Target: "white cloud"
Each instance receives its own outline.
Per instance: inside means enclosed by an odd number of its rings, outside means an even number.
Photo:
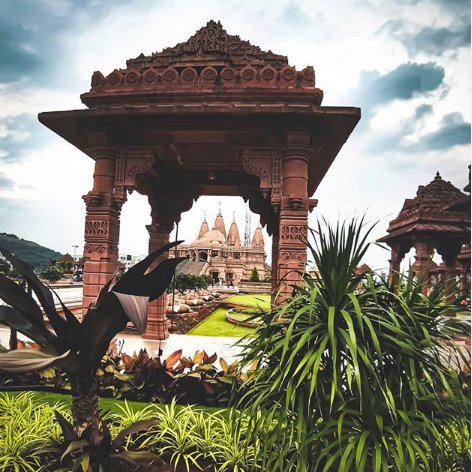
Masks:
[[[0,86],[0,119],[27,113],[33,115],[43,111],[83,108],[78,95],[88,89],[93,71],[100,70],[105,74],[125,65],[126,59],[157,51],[185,40],[210,19],[219,20],[230,34],[236,34],[256,45],[288,56],[291,64],[301,68],[311,64],[315,67],[318,85],[325,93],[324,105],[357,106],[356,97],[346,98],[357,87],[362,71],[375,70],[384,74],[411,60],[404,44],[379,30],[388,20],[402,20],[411,34],[423,26],[446,27],[453,19],[452,13],[442,10],[436,1],[398,4],[395,0],[378,0],[374,2],[291,0],[273,0],[269,3],[244,0],[209,0],[198,4],[191,0],[172,2],[144,2],[135,0],[126,4],[111,7],[107,14],[70,35],[64,33],[61,38],[68,52],[67,63],[77,88],[72,93],[70,82],[53,88],[39,88],[21,83]],[[406,153],[398,149],[378,154],[373,151],[371,138],[398,128],[414,114],[416,107],[424,103],[432,105],[433,112],[416,123],[407,138],[413,141],[437,128],[444,116],[459,111],[467,122],[471,119],[470,98],[471,71],[470,49],[433,59],[424,54],[414,58],[419,64],[434,60],[446,71],[447,95],[435,92],[424,98],[393,102],[378,108],[367,133],[354,132],[343,148],[314,196],[319,199],[319,206],[310,217],[310,223],[320,214],[333,218],[364,212],[368,208],[368,220],[382,219],[372,235],[376,238],[383,235],[390,220],[399,212],[404,199],[415,195],[417,187],[432,180],[437,169],[458,187],[465,185],[469,148],[462,146],[439,152]],[[25,201],[23,211],[30,216],[28,221],[21,221],[21,215],[9,215],[2,223],[12,228],[4,228],[62,251],[71,251],[72,244],[81,244],[85,211],[81,197],[92,185],[93,161],[51,133],[51,142],[33,152],[22,163],[2,165],[2,170],[24,190],[2,194]],[[147,252],[147,235],[145,225],[150,223],[150,210],[145,197],[132,195],[122,209],[121,252],[137,254]],[[201,197],[190,212],[183,215],[178,235],[188,241],[193,241],[206,209],[209,223],[213,222],[220,199],[227,226],[231,221],[234,208],[240,230],[243,234],[245,209],[242,199]],[[388,255],[375,248],[366,261],[373,267],[386,267]],[[15,131],[0,123],[0,138]],[[61,2],[62,15],[70,4]],[[270,243],[267,238],[266,250],[270,253]]]

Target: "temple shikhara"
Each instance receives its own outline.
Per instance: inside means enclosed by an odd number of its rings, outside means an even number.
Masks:
[[[148,227],[150,251],[166,243],[174,226],[201,195],[241,196],[260,217],[261,224],[272,238],[271,280],[274,296],[278,287],[281,300],[291,294],[291,285],[298,282],[306,264],[307,218],[318,202],[312,197],[336,156],[360,119],[359,108],[322,106],[323,92],[315,86],[315,71],[310,65],[299,71],[290,65],[287,57],[263,50],[236,36],[228,34],[219,22],[211,21],[186,41],[162,51],[128,60],[125,68],[106,73],[93,72],[90,90],[80,96],[87,109],[41,113],[38,120],[96,161],[92,188],[84,197],[86,208],[84,260],[84,308],[91,303],[117,267],[121,208],[130,192],[136,191],[148,198],[151,216]],[[166,301],[164,296],[150,304],[146,337],[162,340],[168,336],[165,313]],[[205,251],[215,251],[210,244],[221,241],[207,235],[210,245]],[[228,279],[229,269],[221,272]],[[243,252],[230,250],[235,255]]]
[[[234,219],[226,233],[225,221],[220,211],[216,217],[211,230],[205,217],[202,223],[196,240],[187,245],[183,244],[179,245],[174,253],[179,257],[188,257],[195,275],[205,274],[210,275],[214,283],[218,283],[228,286],[233,286],[244,280],[249,280],[253,269],[257,271],[259,280],[264,280],[265,274],[265,262],[266,256],[264,246],[264,240],[261,226],[256,227],[251,241],[241,241],[239,229]]]

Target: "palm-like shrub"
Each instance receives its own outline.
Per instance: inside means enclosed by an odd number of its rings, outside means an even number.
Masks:
[[[103,287],[95,303],[90,306],[81,323],[61,301],[64,318],[59,314],[56,308],[51,290],[42,284],[29,266],[6,249],[0,246],[0,251],[12,265],[24,278],[35,293],[52,328],[47,325],[42,311],[34,299],[8,278],[0,274],[0,296],[9,306],[0,306],[0,322],[16,329],[36,342],[41,350],[26,349],[0,354],[0,370],[16,372],[26,372],[41,369],[50,364],[58,366],[66,373],[71,385],[72,403],[72,414],[74,422],[74,433],[80,437],[86,431],[92,442],[98,442],[101,436],[99,423],[96,372],[111,341],[131,321],[140,332],[144,331],[147,319],[147,304],[163,294],[174,274],[176,265],[185,258],[176,258],[164,260],[150,271],[149,268],[160,255],[182,241],[178,241],[166,245],[150,254],[142,261],[131,268],[113,285],[111,280]]]
[[[253,437],[261,441],[261,470],[282,471],[446,471],[446,463],[458,464],[460,448],[453,431],[469,432],[469,399],[461,383],[459,373],[450,368],[450,354],[460,355],[453,345],[454,337],[467,329],[458,319],[448,316],[455,308],[443,305],[439,286],[426,297],[410,276],[397,291],[386,283],[376,281],[371,273],[356,275],[354,270],[360,263],[368,248],[367,238],[371,228],[365,230],[363,219],[331,227],[325,222],[318,223],[311,252],[319,272],[314,276],[305,275],[305,285],[295,289],[294,296],[283,306],[263,316],[263,324],[247,345],[244,362],[248,364],[258,359],[262,367],[249,378],[238,404],[249,409]]]

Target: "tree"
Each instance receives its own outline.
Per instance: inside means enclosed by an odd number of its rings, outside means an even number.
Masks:
[[[62,269],[57,266],[53,265],[45,269],[40,272],[40,277],[52,283],[54,283],[58,281],[63,277],[64,273]]]
[[[59,258],[56,265],[66,273],[70,273],[72,270],[74,266],[75,262],[74,258],[69,254],[65,254]]]
[[[197,275],[199,276],[184,273],[180,273],[175,278],[175,282],[169,286],[168,291],[172,291],[174,284],[176,290],[183,294],[188,290],[204,290],[211,284],[212,280],[210,276],[206,275]]]
[[[259,274],[255,266],[252,270],[249,281],[250,280],[252,282],[258,282],[260,281]]]

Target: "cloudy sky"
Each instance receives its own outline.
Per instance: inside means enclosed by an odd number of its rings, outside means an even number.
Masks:
[[[13,0],[1,0],[0,5],[0,232],[9,232],[63,252],[72,252],[75,244],[82,248],[85,207],[81,197],[91,189],[93,167],[91,160],[36,121],[38,112],[83,108],[78,95],[88,90],[92,72],[99,69],[106,75],[115,68],[124,67],[126,59],[153,52],[186,40],[210,19],[219,20],[230,34],[237,34],[264,49],[288,56],[290,64],[300,68],[310,65],[315,67],[318,87],[324,90],[324,106],[357,106],[362,108],[362,120],[338,156],[315,195],[320,201],[310,219],[322,214],[333,220],[367,212],[368,221],[379,221],[373,236],[380,237],[400,209],[405,198],[414,196],[418,185],[430,182],[437,171],[461,189],[466,183],[470,156],[471,120],[470,2],[466,0],[227,0]],[[120,253],[144,254],[147,247],[147,234],[144,226],[150,222],[149,209],[144,197],[133,194],[123,208]],[[242,232],[244,227],[244,204],[241,199],[201,197],[190,212],[184,215],[178,235],[192,241],[206,209],[209,219],[214,219],[220,200],[228,225],[234,210]],[[374,247],[366,261],[374,268],[387,267],[388,253]]]

